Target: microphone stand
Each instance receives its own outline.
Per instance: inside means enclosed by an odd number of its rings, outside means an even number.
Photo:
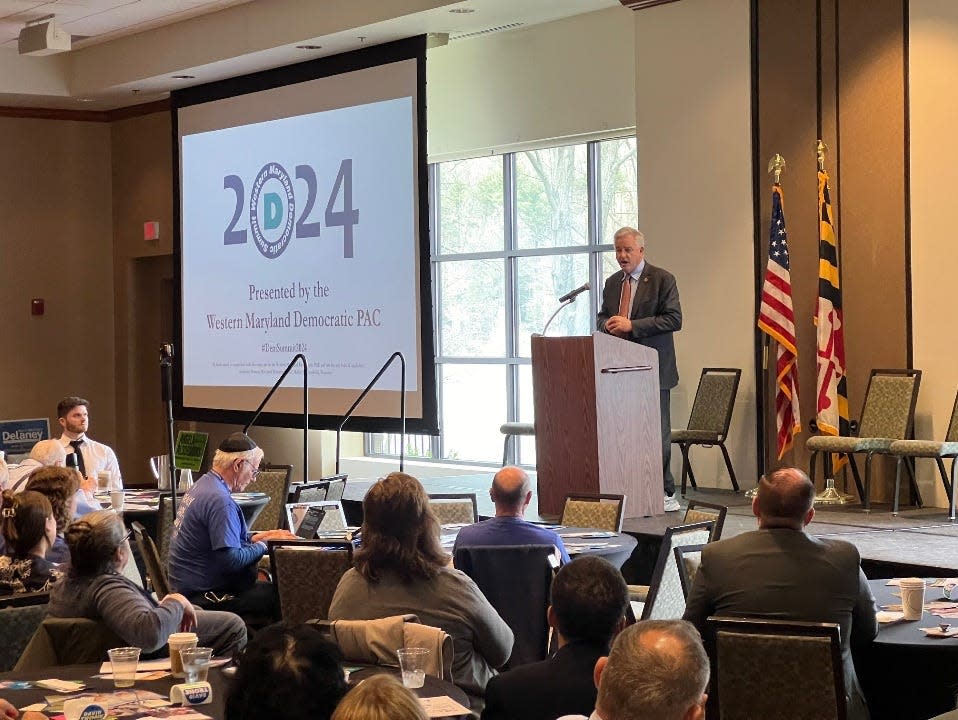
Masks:
[[[282,374],[269,391],[254,413],[252,418],[242,430],[245,435],[251,426],[255,423],[265,406],[278,388],[283,382],[297,361],[301,361],[303,366],[303,463],[302,478],[303,482],[307,482],[308,470],[308,436],[309,424],[308,401],[308,362],[304,354],[300,353],[294,356]]]
[[[172,512],[175,517],[177,509],[177,480],[175,476],[175,450],[172,389],[173,385],[172,377],[173,349],[172,343],[164,343],[160,349],[161,390],[162,400],[165,404],[169,461],[168,465]]]
[[[543,336],[545,336],[547,330],[552,321],[563,308],[569,305],[575,301],[575,296],[561,303],[558,307],[549,318],[544,327],[541,334]]]
[[[356,408],[371,390],[383,374],[397,357],[401,361],[401,384],[400,405],[401,427],[400,458],[399,470],[404,471],[404,449],[406,420],[405,399],[406,377],[406,362],[401,352],[396,351],[389,358],[347,411],[337,429],[336,436],[336,462],[335,469],[336,475],[340,474],[340,450],[341,434],[343,427]]]

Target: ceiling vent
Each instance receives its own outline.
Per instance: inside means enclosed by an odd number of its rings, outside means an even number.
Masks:
[[[517,22],[472,32],[454,35],[449,36],[450,41],[455,41],[473,38],[523,27],[525,23]]]

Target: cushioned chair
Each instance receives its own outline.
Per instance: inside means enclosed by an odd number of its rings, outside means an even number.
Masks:
[[[705,545],[700,545],[678,546],[673,548],[676,563],[683,595],[687,600],[695,574],[698,570],[701,564],[701,552]]]
[[[300,623],[313,619],[326,619],[333,594],[339,581],[353,563],[353,548],[351,544],[339,544],[308,540],[298,541],[269,541],[269,558],[273,579],[278,595],[282,619],[287,622]]]
[[[681,619],[685,613],[686,603],[674,549],[681,546],[703,545],[709,542],[713,531],[713,521],[701,522],[675,526],[666,529],[649,586],[629,585],[629,592],[632,609],[636,617],[643,620],[652,619]]]
[[[50,593],[21,593],[11,596],[0,596],[0,672],[7,672],[13,669],[25,648],[35,633],[46,614]]]
[[[301,502],[317,502],[326,500],[329,487],[329,481],[314,481],[297,485],[290,502],[296,503]]]
[[[263,508],[249,527],[251,531],[258,532],[282,528],[285,518],[284,507],[288,500],[292,469],[292,465],[264,465],[259,468],[259,473],[245,491],[250,492],[260,492],[269,496],[269,501]]]
[[[617,532],[621,532],[626,498],[624,495],[612,494],[580,494],[567,494],[560,522],[563,526],[593,528]]]
[[[328,636],[339,648],[345,661],[396,667],[398,663],[396,651],[400,647],[411,648],[423,647],[430,650],[425,670],[426,674],[452,682],[453,639],[441,629],[421,624],[415,615],[408,614],[370,620],[309,621],[309,623]]]
[[[160,600],[171,592],[169,582],[165,568],[160,559],[158,548],[141,523],[134,521],[131,526],[139,553],[143,560],[147,573],[148,585],[147,589],[153,591]]]
[[[454,560],[455,567],[470,576],[515,635],[513,651],[505,667],[510,668],[545,659],[548,651],[549,629],[546,617],[554,568],[557,564],[552,545],[526,545],[522,546],[483,546],[461,547],[456,550]]]
[[[897,458],[893,514],[898,512],[902,464],[909,458],[931,458],[935,459],[944,488],[949,501],[949,519],[956,520],[956,499],[954,493],[956,470],[956,459],[958,459],[958,396],[956,396],[949,424],[943,442],[907,439],[894,441],[889,447],[888,453]],[[946,473],[943,458],[952,459],[950,481]],[[916,497],[921,505],[919,493]]]
[[[456,524],[470,524],[478,522],[477,498],[475,493],[464,493],[460,494],[429,494],[429,504],[441,525]]]
[[[342,474],[322,479],[329,484],[328,485],[326,500],[342,501],[344,495],[347,478],[346,474]]]
[[[714,641],[711,695],[716,695],[721,720],[752,720],[756,718],[788,718],[796,720],[845,720],[847,709],[843,676],[839,625],[830,623],[788,622],[775,620],[709,617],[709,635]]]
[[[712,536],[709,541],[714,541],[720,539],[728,509],[729,507],[693,499],[688,500],[686,511],[682,524],[686,524],[707,521],[714,521]]]
[[[161,567],[168,568],[169,556],[169,551],[175,518],[175,514],[172,509],[172,500],[170,496],[161,496],[158,508],[157,521],[157,542],[161,564]],[[180,498],[177,499],[179,504]]]
[[[689,456],[690,449],[694,444],[709,447],[717,445],[721,450],[733,488],[738,491],[739,487],[725,442],[727,438],[741,373],[741,369],[729,368],[703,368],[686,430],[671,430],[671,443],[679,445],[682,457],[681,495],[686,495],[687,481],[691,482],[693,488],[697,487]]]
[[[862,408],[858,437],[820,435],[811,437],[806,442],[806,449],[811,452],[809,476],[814,483],[816,462],[819,453],[826,453],[826,476],[830,475],[831,454],[844,455],[849,461],[857,488],[865,510],[870,510],[871,463],[875,454],[888,454],[893,441],[906,439],[912,428],[914,413],[921,377],[921,371],[912,369],[874,369],[871,373]],[[863,484],[853,455],[865,452],[865,476]],[[909,464],[910,479],[913,492],[920,499],[917,486]]]
[[[54,666],[81,664],[100,662],[106,659],[108,649],[128,645],[125,641],[108,628],[103,622],[86,618],[70,618],[46,617],[42,621],[27,645],[14,669],[17,672],[30,671]]]

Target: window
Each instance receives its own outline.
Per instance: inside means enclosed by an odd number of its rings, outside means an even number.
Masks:
[[[617,270],[610,236],[622,225],[637,227],[636,139],[623,138],[430,165],[434,305],[437,319],[437,365],[441,436],[407,436],[406,456],[456,461],[500,463],[504,441],[498,427],[506,421],[533,422],[533,408],[530,335],[540,331],[558,306],[557,298],[588,281],[593,289],[557,315],[548,329],[551,336],[584,335],[593,331],[598,294],[606,277]],[[365,451],[370,455],[399,455],[399,435],[367,434]],[[509,462],[535,465],[535,438],[522,437],[510,453]]]

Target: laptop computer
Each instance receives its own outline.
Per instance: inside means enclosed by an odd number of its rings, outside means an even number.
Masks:
[[[304,539],[312,539],[331,535],[344,537],[348,530],[340,501],[309,501],[309,502],[287,503],[285,507],[288,527],[292,533]]]

